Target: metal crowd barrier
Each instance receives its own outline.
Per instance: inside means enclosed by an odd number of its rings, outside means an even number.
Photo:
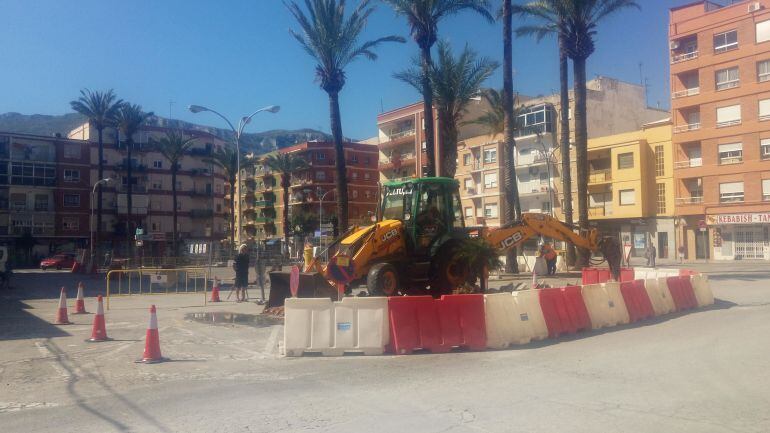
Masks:
[[[173,269],[153,268],[126,269],[112,270],[107,273],[106,306],[109,310],[111,296],[150,295],[159,295],[202,292],[206,306],[210,277],[208,268],[200,267],[186,267]]]

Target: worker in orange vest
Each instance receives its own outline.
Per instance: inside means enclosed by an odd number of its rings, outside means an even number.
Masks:
[[[556,252],[550,243],[545,243],[541,248],[541,255],[545,260],[547,264],[547,275],[555,275],[556,271],[557,252]]]

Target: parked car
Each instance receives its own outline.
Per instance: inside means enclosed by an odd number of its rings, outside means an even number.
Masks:
[[[40,265],[41,270],[44,270],[52,268],[59,270],[63,268],[70,268],[74,265],[75,261],[75,255],[68,253],[60,253],[52,256],[48,258],[41,260]]]

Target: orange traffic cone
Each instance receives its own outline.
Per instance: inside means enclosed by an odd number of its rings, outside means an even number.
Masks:
[[[78,282],[78,288],[74,314],[87,314],[85,307],[83,295],[83,282]]]
[[[220,293],[219,280],[220,279],[216,278],[214,280],[214,284],[212,288],[211,297],[210,302],[221,302],[220,297]]]
[[[63,287],[61,288],[59,305],[55,324],[64,325],[73,323],[68,320],[65,288]]]
[[[101,295],[98,295],[97,299],[98,303],[97,311],[94,319],[91,338],[86,341],[93,342],[98,342],[110,340],[111,339],[107,337],[105,320],[104,316],[103,299]]]
[[[144,352],[142,359],[136,362],[143,363],[156,363],[165,361],[166,359],[162,357],[160,349],[159,337],[157,319],[155,304],[150,307],[150,319],[148,328],[146,332],[146,342]]]

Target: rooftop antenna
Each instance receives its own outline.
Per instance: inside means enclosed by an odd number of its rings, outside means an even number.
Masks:
[[[169,119],[173,119],[173,107],[175,103],[176,102],[172,99],[170,99],[169,102]]]
[[[381,98],[380,102],[381,106],[381,110],[380,113],[383,113],[384,111],[383,99]]]
[[[640,81],[640,85],[644,88],[645,102],[645,106],[649,106],[648,100],[649,88],[650,87],[648,78],[644,76],[643,71],[643,63],[639,62]]]

